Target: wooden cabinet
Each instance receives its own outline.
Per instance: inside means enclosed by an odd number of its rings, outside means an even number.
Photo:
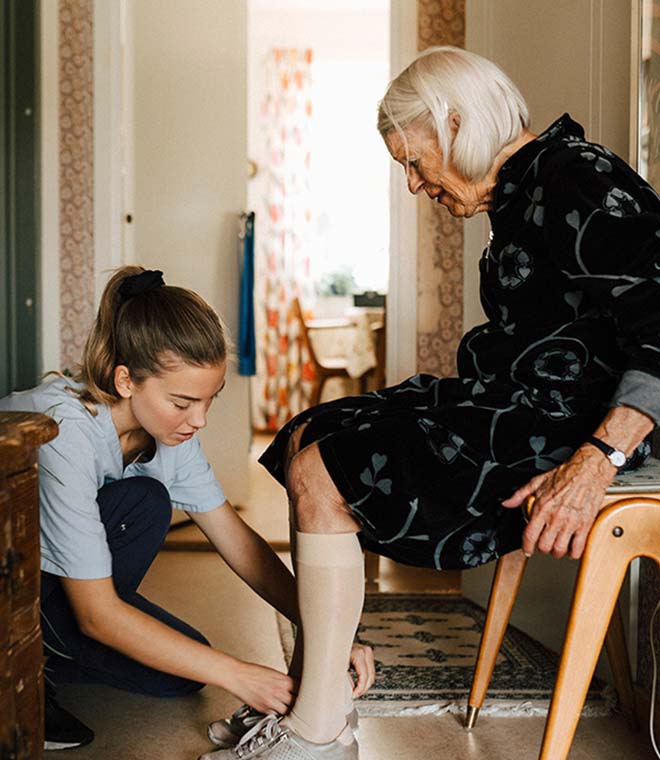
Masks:
[[[57,424],[49,417],[40,414],[0,412],[0,760],[40,760],[43,749],[43,665],[42,643],[39,622],[39,585],[40,579],[37,456],[39,446],[57,436]]]

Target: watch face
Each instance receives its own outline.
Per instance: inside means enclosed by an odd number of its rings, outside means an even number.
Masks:
[[[616,450],[609,455],[609,458],[613,465],[617,467],[620,467],[624,465],[626,461],[626,457],[624,453],[620,451]]]

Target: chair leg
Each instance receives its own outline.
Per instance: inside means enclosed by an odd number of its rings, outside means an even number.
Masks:
[[[380,556],[369,551],[364,551],[365,567],[365,576],[366,586],[368,590],[374,590],[377,586],[379,575]]]
[[[592,530],[578,576],[557,678],[546,726],[539,760],[564,760],[568,755],[586,695],[605,636],[631,556],[628,548],[624,545],[619,546],[602,531]]]
[[[499,652],[528,560],[520,550],[503,556],[498,561],[491,590],[487,612],[468,702],[466,728],[470,729],[474,727],[488,688]]]
[[[313,387],[310,394],[309,403],[310,409],[318,405],[319,405],[322,392],[326,379],[325,375],[319,375],[316,379]]]
[[[616,602],[614,612],[605,639],[605,646],[612,671],[621,709],[631,729],[639,730],[635,700],[635,695],[626,642],[620,603]]]

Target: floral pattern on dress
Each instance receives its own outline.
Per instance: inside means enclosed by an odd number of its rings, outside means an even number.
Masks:
[[[543,187],[539,186],[534,188],[531,198],[531,203],[526,210],[524,216],[524,221],[528,222],[532,221],[535,225],[542,227],[544,216],[544,208],[541,202],[543,199]]]
[[[581,376],[583,367],[581,362],[577,355],[574,351],[567,351],[560,349],[554,349],[543,352],[534,361],[534,372],[538,377],[550,380],[558,380],[565,381],[576,380]]]
[[[607,212],[613,216],[621,217],[629,215],[639,214],[642,210],[636,200],[628,192],[616,187],[607,193],[603,201],[603,207]]]
[[[473,533],[466,537],[462,545],[463,554],[462,561],[466,567],[475,567],[484,564],[497,558],[497,544],[495,532],[491,531]]]
[[[502,288],[511,289],[516,289],[522,284],[532,275],[533,271],[532,261],[530,255],[524,250],[518,246],[513,244],[509,244],[502,251],[501,258],[498,267],[498,275],[500,284]]]

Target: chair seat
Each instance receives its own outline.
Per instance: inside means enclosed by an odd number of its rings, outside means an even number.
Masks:
[[[646,464],[638,470],[617,475],[610,486],[607,490],[607,494],[632,493],[630,494],[660,492],[660,459],[652,457],[648,460]]]
[[[320,366],[324,369],[336,371],[338,372],[343,371],[347,372],[347,363],[346,359],[342,357],[333,358],[327,357],[329,358],[319,358],[319,362]]]

